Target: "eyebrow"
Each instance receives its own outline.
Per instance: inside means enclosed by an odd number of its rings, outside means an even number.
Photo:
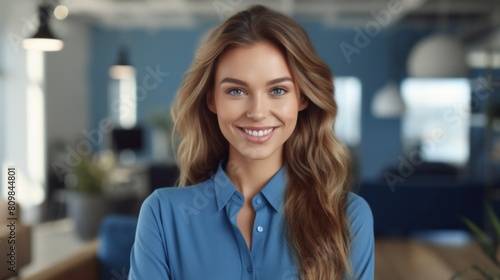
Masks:
[[[220,84],[225,83],[233,83],[238,84],[243,86],[247,86],[249,85],[245,82],[241,80],[229,77],[225,77],[227,78],[222,79],[220,83]],[[291,78],[287,77],[282,77],[280,78],[274,79],[267,82],[266,85],[267,86],[283,82],[289,81],[293,83],[293,81]]]

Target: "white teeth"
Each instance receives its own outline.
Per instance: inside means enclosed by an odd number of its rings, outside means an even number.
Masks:
[[[245,129],[243,128],[244,131],[248,134],[254,136],[260,136],[258,137],[264,136],[268,134],[274,130],[274,128],[272,128],[265,130],[260,130],[258,131]]]

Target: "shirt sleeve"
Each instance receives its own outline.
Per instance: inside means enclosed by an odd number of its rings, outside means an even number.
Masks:
[[[371,210],[367,202],[362,198],[354,194],[350,194],[348,213],[351,224],[351,246],[350,259],[355,278],[352,279],[360,280],[374,280],[374,245],[373,218]]]
[[[159,199],[155,191],[144,202],[141,207],[138,222],[134,244],[131,251],[130,260],[131,266],[128,278],[130,280],[169,280],[170,271],[167,260],[162,228]]]

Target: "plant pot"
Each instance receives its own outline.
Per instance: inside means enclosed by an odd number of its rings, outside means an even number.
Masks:
[[[110,207],[105,196],[98,194],[87,194],[73,191],[69,191],[67,197],[67,209],[68,217],[72,219],[75,223],[77,236],[84,240],[89,240],[95,238],[97,235],[100,223],[105,216],[110,213]]]

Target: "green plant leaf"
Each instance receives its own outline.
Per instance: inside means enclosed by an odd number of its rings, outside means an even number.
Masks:
[[[490,280],[495,280],[495,277],[487,271],[480,267],[476,265],[473,265],[472,268],[474,270],[481,274],[485,279]]]
[[[496,280],[500,279],[498,276],[495,276],[490,272],[479,266],[474,264],[467,268],[461,271],[455,273],[449,280],[459,280],[464,276],[468,274],[472,271],[475,271],[485,278],[485,280]]]
[[[465,217],[462,216],[461,218],[463,222],[467,225],[470,230],[475,236],[479,243],[480,243],[481,247],[486,248],[490,247],[493,245],[493,241],[490,236],[489,236],[483,231],[475,224],[469,219]]]
[[[173,127],[173,122],[171,117],[170,112],[162,111],[156,111],[151,114],[150,120],[152,125],[157,128],[163,131],[168,135],[171,135]]]
[[[93,193],[98,194],[103,192],[105,181],[107,175],[107,171],[102,168],[92,157],[88,156],[83,156],[80,163],[73,168],[73,173],[77,179],[75,187],[74,185],[74,190],[79,192],[86,193]]]
[[[486,207],[489,219],[495,233],[496,238],[496,242],[494,243],[498,243],[500,240],[500,222],[491,205],[487,203]]]
[[[472,266],[469,267],[461,271],[456,272],[450,279],[451,280],[458,280],[463,276],[467,274],[468,272],[472,270]]]

